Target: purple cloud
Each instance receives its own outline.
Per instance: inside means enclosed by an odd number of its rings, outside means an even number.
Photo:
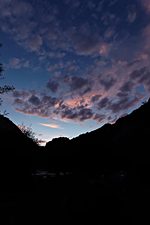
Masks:
[[[63,110],[61,110],[61,117],[64,119],[68,119],[78,121],[83,121],[87,120],[92,119],[94,118],[94,114],[92,110],[93,109],[86,108],[82,106],[78,106],[73,108],[69,108],[68,106],[63,105]]]
[[[35,52],[39,52],[40,48],[42,47],[43,41],[42,37],[39,35],[37,35],[32,37],[26,41],[26,45],[31,51]]]
[[[77,54],[84,55],[98,54],[99,52],[100,47],[101,43],[101,38],[98,33],[94,33],[93,35],[90,25],[87,23],[85,24],[84,24],[80,27],[77,29],[75,29],[69,33],[68,34],[72,42],[72,44],[74,48],[75,49]]]
[[[46,117],[50,117],[50,116],[54,109],[56,105],[60,103],[61,101],[62,100],[53,97],[41,94],[36,94],[35,92],[31,91],[16,91],[13,93],[14,103],[15,107],[17,111],[27,114],[38,115],[36,116]]]
[[[116,81],[112,76],[111,78],[108,74],[107,77],[108,78],[102,78],[104,79],[100,80],[101,85],[104,86],[105,90],[110,90],[108,89],[112,88]]]
[[[29,97],[30,96],[30,92],[22,90],[21,91],[17,90],[13,91],[13,97],[16,98],[23,98],[24,99]]]
[[[15,69],[28,68],[30,67],[30,62],[27,60],[22,59],[15,57],[13,58],[9,61],[9,62],[7,67],[11,69]]]
[[[33,91],[25,92],[25,93],[21,91],[18,91],[13,95],[14,99],[14,105],[16,106],[16,110],[19,112],[26,114],[30,114],[35,115],[42,117],[47,117],[51,118],[55,117],[59,118],[72,120],[79,121],[83,121],[91,119],[93,119],[97,121],[102,121],[103,119],[102,115],[97,113],[97,114],[90,108],[86,108],[84,104],[83,105],[81,100],[80,105],[76,105],[72,106],[73,105],[68,105],[67,101],[64,100],[59,98],[55,98],[50,96],[41,94],[42,95],[33,94]]]
[[[120,91],[124,93],[129,92],[131,92],[133,87],[134,87],[134,83],[132,81],[128,81],[124,83],[120,89]]]
[[[128,18],[127,19],[129,23],[131,23],[135,22],[135,21],[137,17],[136,7],[133,5],[132,5],[128,7]]]
[[[107,107],[108,107],[109,102],[109,98],[106,97],[101,100],[100,101],[97,105],[99,110],[104,108]]]
[[[149,0],[140,0],[143,7],[148,14],[150,13],[150,4]]]
[[[102,122],[105,118],[106,120],[106,116],[102,114],[96,113],[93,118],[95,120],[99,122]]]
[[[128,97],[125,97],[120,99],[116,102],[112,102],[108,105],[108,109],[112,111],[114,114],[122,112],[125,110],[127,110],[132,107],[140,101],[141,97],[141,96],[138,97],[136,96],[132,98]]]
[[[131,79],[138,79],[144,75],[147,71],[147,68],[145,67],[143,67],[137,70],[132,71],[130,74]]]
[[[143,84],[149,91],[150,77],[150,68],[146,67],[143,67],[138,70],[134,70],[130,75],[131,79],[135,79],[136,83],[139,84]]]
[[[57,91],[59,87],[59,83],[55,81],[51,80],[49,80],[47,84],[47,88],[54,93],[57,92]]]
[[[96,102],[100,99],[101,95],[94,95],[93,97],[92,95],[91,102]]]
[[[40,100],[37,96],[33,95],[28,99],[29,103],[30,103],[36,106],[40,105]]]
[[[10,1],[11,0],[7,0],[5,1],[1,1],[1,15],[4,17],[14,17],[18,16],[31,15],[31,14],[33,11],[33,9],[30,3],[20,0],[21,1],[16,0]]]
[[[71,90],[74,90],[72,91],[79,89],[83,88],[83,87],[87,86],[88,82],[89,81],[81,77],[77,77],[73,76],[75,77],[70,77],[68,81],[68,82],[70,85]]]

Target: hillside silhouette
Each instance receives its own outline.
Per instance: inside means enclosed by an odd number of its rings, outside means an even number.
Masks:
[[[149,146],[150,122],[150,99],[147,102],[130,114],[117,120],[115,124],[106,124],[102,127],[94,131],[79,136],[70,140],[65,137],[56,138],[46,144],[45,147],[36,145],[33,140],[25,136],[16,125],[7,118],[0,116],[0,177],[1,181],[0,192],[0,202],[2,215],[5,219],[5,224],[24,224],[28,224],[29,220],[33,225],[42,224],[81,224],[83,225],[89,223],[96,225],[101,224],[108,224],[112,223],[125,225],[129,224],[144,223],[149,221],[149,209],[148,205],[150,197],[150,169]]]
[[[149,100],[139,108],[135,110],[130,114],[117,120],[115,124],[106,124],[102,127],[96,130],[79,136],[70,140],[66,137],[54,138],[51,142],[46,143],[45,147],[40,147],[35,144],[33,140],[24,135],[18,127],[11,121],[7,118],[1,115],[0,118],[0,133],[1,141],[0,139],[1,151],[2,156],[7,155],[7,161],[8,159],[8,154],[10,157],[15,157],[19,162],[19,157],[23,158],[32,156],[33,161],[39,160],[43,160],[47,161],[57,157],[58,162],[60,157],[63,162],[63,157],[68,159],[70,156],[70,160],[80,162],[82,166],[86,166],[90,167],[90,165],[93,161],[94,166],[99,166],[103,164],[107,165],[113,164],[114,160],[118,164],[122,163],[126,164],[126,160],[133,163],[148,163],[148,154],[149,154],[147,146],[149,145],[150,121],[150,100]],[[73,164],[71,165],[76,167],[78,166]],[[90,163],[88,161],[90,159]]]
[[[148,102],[144,104],[138,109],[135,110],[130,114],[117,120],[115,124],[106,124],[102,127],[96,130],[89,133],[83,134],[77,137],[70,140],[66,138],[60,138],[54,139],[46,144],[45,149],[45,153],[47,153],[49,157],[47,158],[55,157],[62,162],[62,157],[64,156],[64,164],[67,165],[67,161],[65,159],[66,158],[70,157],[71,162],[72,166],[76,168],[80,166],[82,167],[93,169],[91,168],[101,167],[122,166],[126,167],[136,165],[145,164],[149,164],[149,153],[148,148],[149,144],[150,122],[150,99]]]
[[[24,135],[18,127],[11,121],[7,118],[1,115],[0,116],[0,170],[1,184],[0,189],[7,189],[18,188],[27,184],[27,181],[31,175],[32,159],[32,154],[35,150],[37,147],[35,143],[30,139]]]
[[[3,116],[0,116],[0,135],[1,139],[0,143],[1,147],[1,166],[4,171],[13,171],[13,169],[17,171],[20,168],[18,172],[22,170],[27,171],[34,171],[37,169],[51,169],[58,170],[81,171],[79,172],[98,169],[104,170],[121,169],[127,168],[125,169],[135,168],[140,166],[144,168],[149,165],[149,149],[150,117],[150,100],[144,104],[138,109],[134,110],[131,114],[117,120],[115,124],[106,124],[102,127],[94,131],[79,136],[70,140],[65,137],[56,138],[46,144],[45,147],[39,147],[32,140],[22,133],[20,129],[12,122],[7,118]]]

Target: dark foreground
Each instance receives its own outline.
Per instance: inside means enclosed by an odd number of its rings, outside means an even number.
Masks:
[[[0,225],[25,225],[29,224],[36,225],[84,225],[88,224],[95,225],[116,224],[114,225],[143,224],[141,225],[150,224],[150,168],[149,145],[150,123],[150,100],[129,115],[119,119],[114,125],[106,124],[101,128],[94,131],[80,136],[71,140],[64,138],[59,138],[47,143],[45,147],[39,147],[21,132],[18,127],[7,118],[0,116],[0,218]]]
[[[51,224],[53,225],[68,224],[72,225],[77,224],[90,224],[94,225],[107,224],[119,224],[123,225],[140,223],[143,224],[148,224],[149,218],[149,208],[150,184],[148,180],[146,181],[143,174],[139,174],[135,171],[113,171],[113,173],[108,171],[98,172],[94,174],[86,173],[57,172],[34,171],[31,182],[28,186],[21,189],[11,190],[11,186],[7,188],[7,191],[3,190],[0,193],[0,224],[13,225],[17,224],[22,225],[27,224],[38,225],[42,224],[43,225]]]

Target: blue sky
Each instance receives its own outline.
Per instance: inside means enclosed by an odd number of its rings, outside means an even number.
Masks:
[[[9,113],[9,117],[17,124],[23,124],[27,126],[31,126],[41,139],[50,140],[55,137],[62,136],[73,137],[100,127],[107,122],[113,123],[116,119],[130,112],[141,104],[145,100],[149,97],[150,89],[150,45],[149,41],[150,33],[150,0],[135,0],[131,1],[127,0],[64,0],[60,1],[36,0],[0,0],[0,41],[3,45],[0,57],[5,69],[5,80],[1,80],[1,85],[7,83],[15,86],[15,91],[3,96],[3,104],[0,111],[6,109]]]

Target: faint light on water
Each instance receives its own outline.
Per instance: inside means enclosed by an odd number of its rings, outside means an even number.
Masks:
[[[70,172],[63,172],[61,171],[57,173],[55,172],[51,172],[44,170],[39,170],[35,171],[32,175],[32,176],[41,177],[45,179],[49,177],[49,178],[53,178],[63,176],[68,176],[73,174]]]

